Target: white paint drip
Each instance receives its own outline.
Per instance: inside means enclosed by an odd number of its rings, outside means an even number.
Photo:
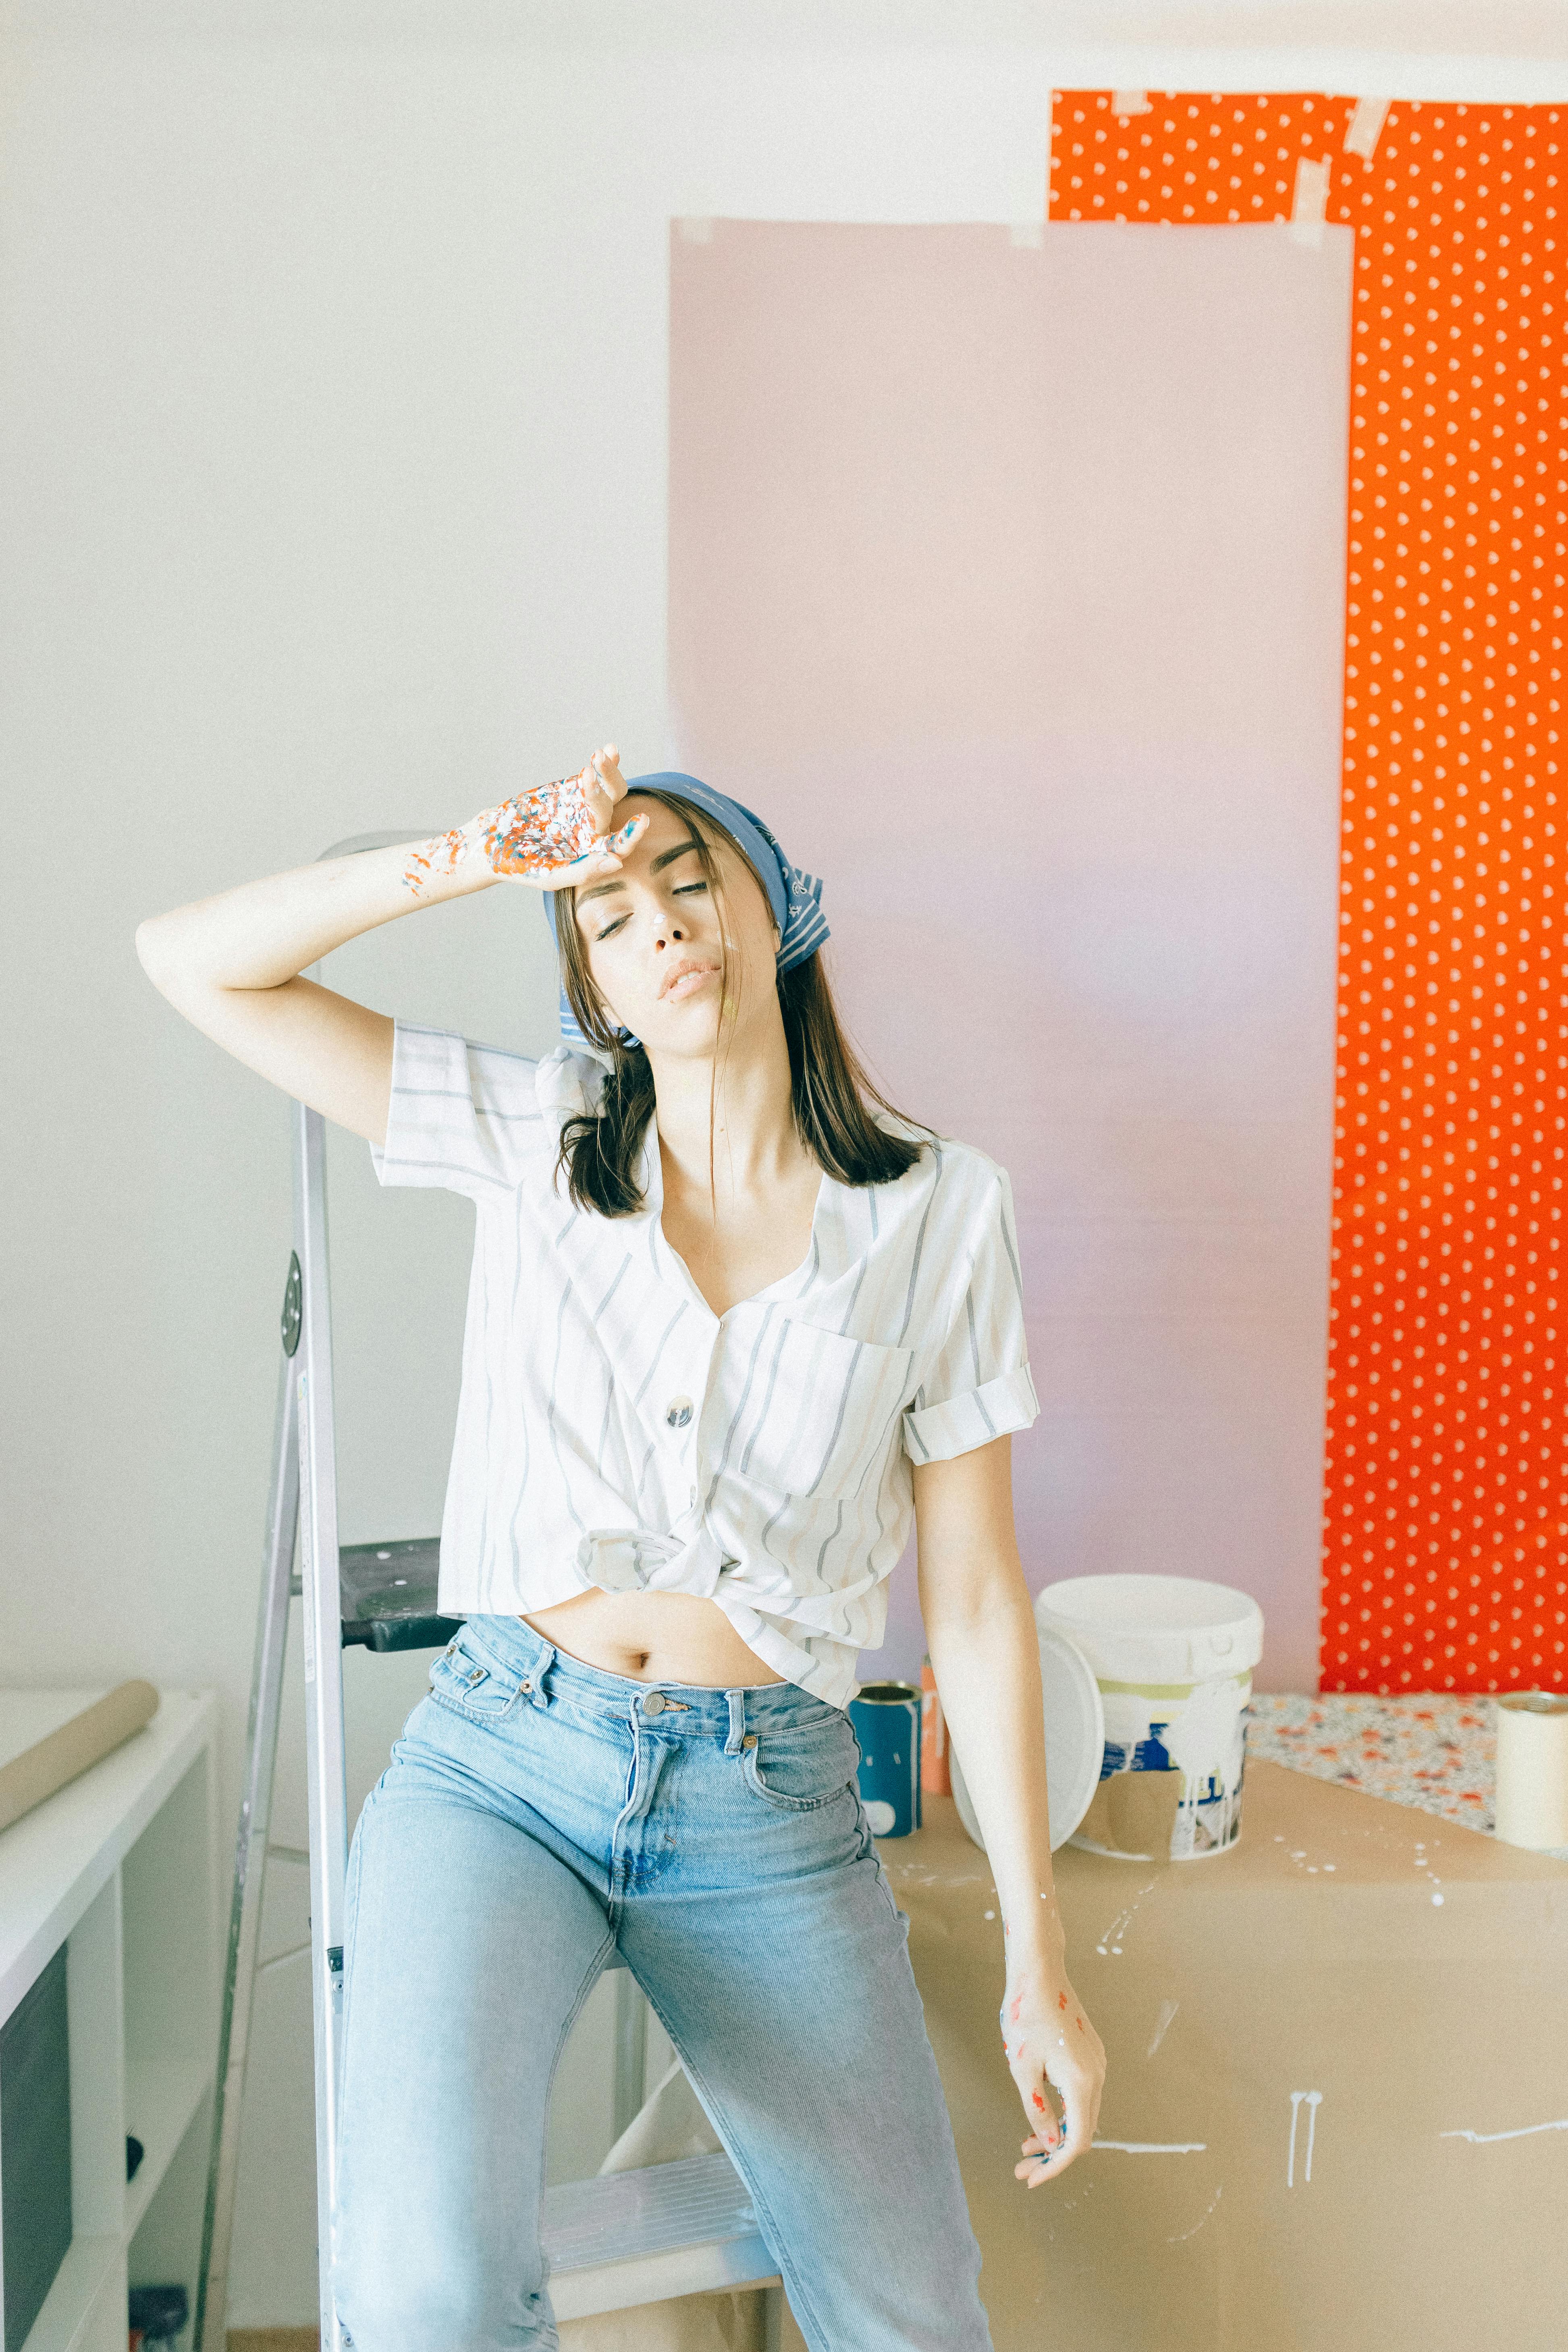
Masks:
[[[1217,1675],[1198,1684],[1160,1736],[1172,1762],[1184,1776],[1178,1822],[1196,1823],[1201,1796],[1212,1775],[1216,1775],[1226,1794],[1220,1819],[1211,1826],[1215,1842],[1222,1846],[1231,1842],[1238,1811],[1245,1750],[1245,1715],[1242,1688],[1234,1675]]]
[[[1431,1881],[1434,1890],[1431,1899],[1434,1906],[1442,1907],[1445,1899],[1441,1890],[1441,1880],[1426,1858],[1426,1842],[1418,1839],[1415,1843],[1415,1867],[1419,1872],[1424,1872]]]
[[[1490,2144],[1546,2132],[1568,2130],[1568,2117],[1528,2126],[1493,2133],[1482,2134],[1467,2128],[1441,2133],[1438,2137],[1460,2138],[1476,2145]]]
[[[1311,2164],[1315,2137],[1316,2113],[1323,2095],[1320,2091],[1294,2091],[1290,2094],[1291,2108],[1287,2186],[1293,2189],[1300,2111],[1304,2102],[1309,2111],[1308,2131],[1304,2156],[1304,2180],[1310,2183],[1311,2177]]]
[[[1346,129],[1343,143],[1344,152],[1360,155],[1368,163],[1372,162],[1391,103],[1390,100],[1363,96],[1358,100]]]
[[[1205,2152],[1206,2143],[1131,2143],[1097,2138],[1090,2143],[1093,2148],[1134,2153],[1183,2153]]]
[[[1167,2000],[1161,2003],[1154,2032],[1146,2054],[1152,2059],[1178,2011],[1179,2003]]]
[[[1109,1927],[1102,1932],[1102,1939],[1096,1946],[1097,1954],[1102,1957],[1110,1955],[1121,1956],[1123,1949],[1122,1938],[1142,1901],[1152,1889],[1158,1882],[1153,1880],[1147,1883],[1131,1904],[1116,1915]]]
[[[1223,2184],[1217,2187],[1209,2204],[1198,2220],[1187,2231],[1167,2238],[1165,2242],[1173,2244],[1184,2242],[1201,2230],[1214,2212],[1223,2193]]]

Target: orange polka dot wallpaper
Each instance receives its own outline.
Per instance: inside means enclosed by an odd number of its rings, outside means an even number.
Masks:
[[[1355,233],[1348,516],[1335,1204],[1328,1393],[1321,1671],[1326,1691],[1568,1686],[1568,1524],[1563,1394],[1568,1318],[1562,1261],[1568,1022],[1563,977],[1563,648],[1568,536],[1563,168],[1568,109],[1394,102],[1302,93],[1253,97],[1071,90],[1054,94],[1049,206],[1053,220],[1237,225],[1287,221],[1307,240],[1339,224]]]

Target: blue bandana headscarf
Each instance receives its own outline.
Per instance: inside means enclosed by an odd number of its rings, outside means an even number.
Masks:
[[[780,974],[806,960],[829,938],[829,929],[820,907],[822,882],[791,865],[773,834],[752,812],[695,777],[673,772],[659,772],[628,779],[627,793],[643,789],[661,792],[695,806],[714,819],[744,851],[763,886],[780,937],[776,968]],[[559,1021],[563,1044],[575,1051],[595,1055],[602,1051],[584,1034],[562,986]],[[543,893],[545,910],[559,950],[557,892]],[[624,1030],[621,1034],[629,1045],[638,1042]]]

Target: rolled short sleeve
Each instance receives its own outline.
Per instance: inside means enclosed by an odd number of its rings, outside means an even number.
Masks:
[[[1005,1434],[1029,1427],[1037,1416],[1038,1406],[1028,1365],[1022,1291],[1009,1181],[1005,1172],[986,1163],[991,1182],[973,1211],[967,1276],[946,1333],[903,1420],[903,1448],[915,1464],[952,1458]]]
[[[370,1146],[376,1175],[383,1185],[451,1189],[480,1202],[514,1190],[542,1152],[553,1147],[555,1132],[535,1090],[539,1065],[527,1057],[472,1043],[460,1035],[399,1024],[395,1027],[388,1129],[384,1147]]]

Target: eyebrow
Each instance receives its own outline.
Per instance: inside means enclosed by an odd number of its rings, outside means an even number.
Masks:
[[[651,861],[649,871],[655,875],[689,852],[702,847],[697,836],[691,837],[659,855]],[[580,908],[589,900],[626,887],[624,878],[618,876],[587,890],[579,890],[575,897],[575,906]]]

